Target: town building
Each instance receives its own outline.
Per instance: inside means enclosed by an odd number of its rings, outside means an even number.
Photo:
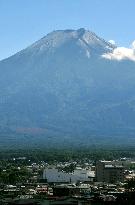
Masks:
[[[99,182],[115,183],[119,182],[123,182],[124,180],[124,167],[122,165],[118,165],[116,162],[108,161],[98,161],[96,164],[96,181]]]
[[[46,168],[43,173],[43,179],[46,179],[46,182],[51,183],[76,183],[80,181],[83,182],[89,182],[93,181],[93,180],[95,177],[95,172],[90,170],[82,169],[75,169],[74,172],[70,173],[67,173],[61,170],[59,170],[56,168]]]

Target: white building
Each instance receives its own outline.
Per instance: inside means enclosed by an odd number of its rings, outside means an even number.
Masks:
[[[52,182],[56,183],[60,182],[71,183],[77,183],[79,181],[83,182],[86,181],[92,181],[92,180],[95,176],[95,172],[93,171],[82,169],[77,169],[73,171],[75,172],[71,173],[67,173],[62,171],[57,170],[59,169],[53,168],[48,168],[44,170],[43,175],[43,179],[47,179],[47,182]]]

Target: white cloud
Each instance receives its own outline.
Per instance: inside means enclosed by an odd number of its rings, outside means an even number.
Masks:
[[[116,45],[116,42],[113,40],[109,40],[109,43],[113,44],[111,45]]]
[[[135,39],[132,44],[132,49],[134,49],[135,51]]]
[[[116,48],[111,52],[103,54],[102,57],[110,60],[118,60],[118,61],[126,59],[130,60],[135,61],[135,42],[134,40],[131,46],[131,48],[122,47],[118,47]]]

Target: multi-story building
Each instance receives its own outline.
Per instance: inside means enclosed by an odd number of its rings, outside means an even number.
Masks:
[[[118,165],[114,162],[110,161],[98,161],[96,165],[96,181],[99,182],[105,182],[110,183],[123,182],[124,180],[124,167],[120,165]]]

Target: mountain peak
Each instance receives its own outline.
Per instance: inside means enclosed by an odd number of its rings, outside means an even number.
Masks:
[[[78,35],[83,36],[86,31],[84,28],[81,28],[77,30]]]
[[[133,138],[135,135],[135,94],[134,90],[135,86],[135,63],[127,61],[109,61],[100,56],[113,47],[110,44],[92,32],[81,28],[77,30],[61,30],[52,32],[29,47],[11,57],[0,62],[0,115],[0,131],[2,138],[0,142],[4,142],[0,147],[4,146],[8,142],[13,146],[19,142],[21,147],[23,143],[30,145],[31,143],[55,146],[61,142],[62,147],[66,142],[70,145],[78,144],[87,145],[96,142],[98,145],[105,140],[105,143],[109,142],[109,135],[111,146],[113,136],[125,136],[131,137],[126,142],[134,143]],[[118,138],[121,144],[122,137]],[[100,140],[97,143],[97,138]]]
[[[33,50],[33,48],[37,50],[37,51],[41,51],[41,52],[58,48],[66,43],[73,44],[75,43],[81,45],[79,46],[84,48],[84,47],[89,50],[90,49],[92,53],[93,51],[98,54],[102,54],[105,52],[112,50],[115,47],[112,44],[97,36],[95,33],[85,29],[86,28],[82,28],[75,30],[71,29],[61,30],[56,30],[48,34],[44,37],[30,46],[29,48]]]

